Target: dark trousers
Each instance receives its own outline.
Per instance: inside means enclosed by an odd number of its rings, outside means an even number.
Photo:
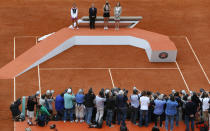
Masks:
[[[142,123],[144,117],[145,122],[145,126],[148,126],[148,110],[140,110],[140,116],[139,121],[139,125],[141,128],[143,121]]]
[[[136,121],[138,116],[139,108],[131,107],[131,118],[130,119],[133,124],[136,124]]]
[[[90,18],[90,29],[95,29],[95,18]]]
[[[157,120],[159,116],[160,118],[160,127],[162,127],[162,122],[164,118],[164,113],[163,113],[160,115],[153,114],[155,115],[154,119],[155,123],[155,126],[157,126]]]
[[[127,108],[125,107],[120,108],[122,107],[120,107],[117,113],[118,125],[120,125],[121,124],[121,120],[122,121],[122,125],[125,125],[125,121],[127,116]]]
[[[190,116],[185,115],[185,121],[186,127],[186,131],[190,131],[189,124],[191,121],[191,130],[194,131],[194,117],[192,118],[188,117]]]
[[[59,110],[58,112],[57,110],[56,118],[57,122],[59,120],[63,120],[64,114],[64,110]]]
[[[110,127],[111,127],[111,124],[113,115],[113,111],[108,109],[107,111],[106,118],[106,125]]]

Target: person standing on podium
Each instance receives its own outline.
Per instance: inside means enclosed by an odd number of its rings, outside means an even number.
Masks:
[[[95,29],[95,21],[97,13],[97,7],[96,9],[93,2],[90,9],[89,7],[89,15],[90,25],[90,29]]]

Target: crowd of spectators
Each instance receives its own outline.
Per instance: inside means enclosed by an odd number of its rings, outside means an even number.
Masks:
[[[95,94],[91,87],[85,95],[83,89],[79,89],[75,95],[71,88],[67,89],[63,92],[54,98],[53,95],[54,91],[47,90],[45,94],[41,95],[41,97],[38,101],[37,97],[29,97],[27,102],[27,106],[28,124],[33,125],[33,121],[35,106],[36,108],[36,120],[39,125],[43,126],[48,123],[49,120],[64,121],[65,123],[68,121],[72,122],[81,123],[86,122],[90,127],[95,128],[102,128],[103,120],[110,128],[117,124],[122,126],[120,127],[126,127],[126,120],[130,120],[132,124],[139,126],[139,127],[146,126],[146,127],[154,121],[156,129],[163,127],[163,121],[165,121],[164,126],[166,130],[173,130],[174,125],[179,126],[179,122],[183,120],[186,126],[186,131],[189,131],[190,129],[189,123],[191,123],[191,130],[193,131],[195,127],[195,121],[199,122],[203,121],[203,123],[209,124],[210,111],[210,100],[209,93],[201,89],[199,93],[194,92],[190,91],[189,94],[183,90],[179,92],[172,90],[172,93],[169,95],[162,94],[158,92],[154,93],[149,91],[139,91],[135,86],[131,95],[128,95],[128,90],[117,88],[116,87],[111,89],[103,89],[97,94]],[[42,123],[39,121],[43,121]]]

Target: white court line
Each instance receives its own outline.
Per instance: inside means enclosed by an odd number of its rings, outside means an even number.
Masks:
[[[16,57],[16,52],[15,54],[16,48],[16,37],[13,38],[14,42],[13,40],[14,44],[13,52],[14,54],[14,59],[13,57],[14,61]],[[16,99],[16,78],[15,77],[13,78],[14,84],[14,102]]]
[[[181,70],[180,69],[179,65],[178,65],[177,61],[175,62],[178,69],[183,80],[186,87],[188,91],[190,91],[189,88],[188,84],[187,83]]]
[[[168,36],[171,38],[185,38],[187,36],[181,35],[176,35],[178,36],[175,35],[173,36]]]
[[[40,74],[40,70],[39,65],[37,66],[38,72],[38,77],[39,87],[40,97],[41,99],[41,83]],[[35,37],[36,39],[36,44],[38,44],[38,43],[37,39],[39,38]]]
[[[185,38],[187,42],[190,47],[191,51],[193,52],[194,56],[196,59],[201,69],[204,74],[204,75],[210,85],[210,81],[204,69],[203,68],[203,67],[200,62],[200,61],[197,56],[189,41],[189,40],[186,35]]]
[[[111,72],[111,69],[108,69],[110,77],[112,83],[113,89],[115,87],[113,79]]]
[[[35,37],[36,38],[41,36],[34,36],[30,35],[32,36],[28,35],[25,35],[21,36],[14,36],[17,38],[24,38]]]
[[[115,70],[177,70],[177,68],[40,68],[40,70],[110,70],[108,69]]]
[[[14,93],[13,91],[14,95],[14,102],[16,99],[16,78],[14,76]],[[14,54],[14,60],[16,56],[15,50],[16,46],[15,48],[16,43],[15,38],[16,40],[16,37],[12,38],[14,39],[14,50],[13,48]],[[16,124],[14,120],[14,131],[16,131]]]

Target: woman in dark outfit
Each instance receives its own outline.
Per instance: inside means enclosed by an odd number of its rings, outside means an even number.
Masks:
[[[103,12],[104,22],[104,29],[107,30],[108,28],[108,23],[110,15],[110,12],[111,8],[109,3],[108,2],[107,0],[106,3],[103,8],[104,14]]]

